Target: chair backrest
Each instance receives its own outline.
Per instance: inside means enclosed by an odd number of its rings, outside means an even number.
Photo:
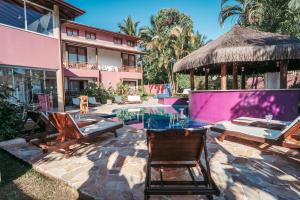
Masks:
[[[88,111],[88,96],[81,96],[79,97],[80,101],[80,113],[87,113]]]
[[[97,104],[95,97],[88,97],[88,102],[91,104]]]
[[[297,132],[300,128],[300,116],[298,116],[294,121],[283,130],[282,130],[281,134],[282,132],[282,139],[288,138],[291,135]]]
[[[115,103],[122,103],[122,97],[120,96],[116,96],[114,97]]]
[[[57,112],[52,112],[54,113],[50,113],[49,116],[50,121],[54,124],[56,128],[62,137],[70,139],[78,139],[82,137],[84,137],[83,136],[79,128],[74,120],[69,113]]]
[[[74,106],[75,105],[79,106],[80,104],[80,100],[77,98],[72,98],[72,102]]]
[[[32,119],[34,122],[38,124],[38,126],[44,129],[48,128],[48,130],[51,129],[55,130],[56,129],[54,124],[51,122],[46,114],[42,112],[32,111],[27,111],[27,113],[28,117]]]
[[[203,128],[198,129],[179,129],[157,130],[147,130],[147,141],[148,145],[149,157],[152,161],[195,161],[199,160],[203,149],[206,138],[207,129]]]

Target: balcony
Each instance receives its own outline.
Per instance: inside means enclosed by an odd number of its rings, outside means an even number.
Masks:
[[[115,66],[99,65],[99,69],[96,63],[68,63],[64,62],[64,68],[69,69],[76,69],[93,70],[107,71],[114,72],[129,72],[142,73],[142,67],[138,66],[125,66],[119,67]]]

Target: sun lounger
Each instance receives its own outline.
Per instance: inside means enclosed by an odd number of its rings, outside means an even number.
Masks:
[[[267,143],[269,144],[283,146],[291,148],[300,148],[300,139],[299,135],[300,123],[300,116],[282,130],[277,130],[270,128],[254,127],[256,126],[236,124],[230,121],[226,121],[220,122],[211,127],[211,130],[216,131],[222,133],[219,138],[222,142],[227,136],[231,136],[243,139],[257,142],[262,143]]]
[[[237,118],[231,121],[234,123],[244,125],[250,125],[255,126],[256,123],[261,124],[259,123],[270,124],[281,126],[287,126],[292,123],[290,122],[292,121],[288,121],[272,120],[268,121],[265,119],[261,118],[245,117],[241,117]]]
[[[117,137],[117,133],[116,130],[123,127],[123,124],[119,122],[114,122],[110,120],[104,119],[99,119],[96,123],[94,122],[91,124],[85,126],[81,126],[74,120],[70,114],[66,113],[59,112],[49,113],[49,118],[59,132],[57,139],[57,143],[53,145],[40,145],[46,151],[53,151],[63,149],[68,153],[70,145],[74,144],[82,140],[95,138],[105,133],[112,132],[114,133],[115,137]],[[89,121],[86,118],[85,121]]]
[[[80,107],[80,102],[79,98],[72,98],[72,105],[76,107]]]
[[[123,102],[122,97],[120,96],[115,96],[114,98],[114,102],[118,104],[122,104]]]
[[[141,97],[138,95],[129,95],[127,98],[127,103],[141,103],[142,101],[141,102]]]
[[[57,131],[54,125],[52,124],[47,115],[42,112],[32,111],[27,111],[27,117],[26,122],[29,117],[34,123],[31,129],[26,131],[29,132],[29,135],[25,136],[26,141],[29,141],[36,138],[42,140],[40,141],[44,141],[49,134],[53,134],[58,132]]]
[[[209,199],[213,199],[213,195],[219,195],[220,192],[213,180],[210,173],[210,168],[208,160],[208,154],[206,144],[206,135],[207,129],[203,128],[199,129],[180,129],[158,130],[147,130],[148,159],[147,162],[145,186],[144,194],[146,200],[152,195],[206,195]],[[178,180],[165,180],[163,176],[163,168],[182,168],[187,170],[191,177],[191,181],[185,180],[184,181]],[[158,169],[160,172],[160,180],[151,180],[151,168]],[[203,176],[203,181],[200,181],[198,177],[195,177],[193,170],[194,167],[200,169]],[[199,158],[203,155],[203,160]]]
[[[88,97],[88,102],[89,106],[98,106],[102,104],[97,102],[96,103],[96,98],[94,97]]]

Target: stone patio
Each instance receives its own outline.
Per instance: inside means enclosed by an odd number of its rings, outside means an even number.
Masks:
[[[147,150],[145,142],[145,133],[141,130],[136,130],[126,126],[118,131],[119,137],[114,138],[112,133],[102,135],[98,140],[90,144],[87,143],[74,146],[74,153],[70,158],[66,158],[60,153],[53,152],[44,155],[40,149],[27,143],[22,139],[16,139],[0,143],[0,147],[19,158],[31,164],[38,171],[47,176],[58,179],[75,188],[86,197],[91,197],[95,199],[116,199],[120,200],[135,199],[143,199],[143,195]],[[222,194],[214,199],[259,199],[263,200],[274,199],[287,199],[291,200],[300,198],[300,156],[298,151],[294,151],[284,148],[264,145],[260,145],[255,143],[246,143],[232,139],[220,142],[216,139],[217,133],[209,132],[208,141],[208,146],[212,175]],[[167,170],[166,179],[183,178],[188,178],[188,172],[181,170]],[[176,199],[207,199],[202,196],[152,196],[151,199],[159,199],[163,200]],[[158,174],[154,169],[151,176],[158,177]]]

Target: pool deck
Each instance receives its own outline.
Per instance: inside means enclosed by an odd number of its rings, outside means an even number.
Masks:
[[[145,132],[142,130],[136,130],[126,125],[124,128],[118,130],[119,137],[115,139],[112,133],[104,134],[92,143],[87,143],[75,145],[71,148],[75,151],[70,158],[66,158],[60,153],[55,152],[44,154],[38,147],[31,145],[20,138],[0,143],[0,148],[27,162],[32,165],[34,169],[49,177],[59,179],[77,190],[85,197],[90,197],[96,199],[122,200],[143,199],[143,195],[145,174],[145,167],[147,156],[147,149],[145,139]],[[280,147],[261,145],[251,142],[246,143],[236,139],[232,139],[221,142],[216,139],[219,133],[209,132],[207,141],[212,173],[213,178],[221,191],[221,195],[214,199],[259,199],[263,200],[276,199],[299,199],[300,193],[300,152]],[[188,178],[188,173],[183,170],[168,170],[164,179],[169,179]],[[154,196],[150,199],[172,200],[187,199],[207,199],[202,196]],[[158,177],[157,171],[153,170],[152,177]]]

